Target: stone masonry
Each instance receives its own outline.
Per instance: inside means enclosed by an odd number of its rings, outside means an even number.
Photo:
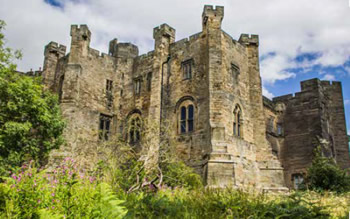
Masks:
[[[122,43],[115,39],[110,41],[108,54],[102,53],[90,47],[91,33],[86,25],[71,25],[71,49],[67,55],[65,46],[50,42],[45,48],[44,68],[42,73],[44,85],[58,94],[63,114],[67,121],[65,133],[67,144],[54,155],[61,156],[85,157],[89,161],[89,154],[94,153],[101,142],[110,140],[113,136],[120,135],[133,146],[141,141],[139,120],[151,121],[164,126],[170,126],[169,141],[182,159],[199,173],[209,186],[255,186],[262,189],[279,189],[293,186],[293,177],[303,175],[312,158],[312,150],[316,145],[321,144],[327,156],[333,156],[342,167],[349,167],[350,163],[348,152],[344,109],[340,82],[329,82],[316,79],[302,82],[302,91],[294,96],[288,95],[270,100],[262,96],[262,90],[259,66],[259,37],[255,35],[242,34],[237,41],[222,30],[221,26],[224,15],[224,7],[205,6],[202,15],[202,31],[180,41],[175,41],[175,30],[165,23],[153,29],[154,50],[139,56],[138,47],[130,43]],[[153,139],[155,145],[161,141],[160,128]]]

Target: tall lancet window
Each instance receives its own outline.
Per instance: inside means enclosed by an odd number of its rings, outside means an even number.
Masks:
[[[241,108],[237,105],[234,110],[233,115],[233,133],[235,136],[242,137],[242,115]]]

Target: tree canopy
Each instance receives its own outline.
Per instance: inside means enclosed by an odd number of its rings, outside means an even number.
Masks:
[[[21,53],[5,46],[5,40],[3,32],[5,26],[5,22],[0,20],[0,175],[4,175],[7,170],[20,165],[27,160],[34,160],[41,164],[44,164],[49,151],[53,149],[57,149],[63,142],[62,134],[64,126],[64,122],[62,119],[57,96],[52,94],[48,91],[44,90],[40,77],[31,77],[16,71],[16,66],[12,61],[21,57]]]

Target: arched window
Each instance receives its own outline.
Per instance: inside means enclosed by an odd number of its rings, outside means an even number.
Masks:
[[[139,142],[140,142],[141,138],[141,120],[139,115],[137,113],[136,115],[132,115],[129,121],[128,128],[128,140],[130,144],[135,144]]]
[[[237,105],[234,110],[233,115],[233,133],[235,136],[242,137],[242,117],[241,108]]]
[[[179,132],[182,134],[185,133],[189,133],[193,131],[194,129],[194,108],[193,104],[185,103],[180,107],[180,128]]]

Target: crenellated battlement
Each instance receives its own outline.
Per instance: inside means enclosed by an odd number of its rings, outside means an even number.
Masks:
[[[54,53],[60,56],[64,56],[66,52],[66,47],[65,45],[61,45],[56,42],[51,41],[50,43],[45,46],[44,55],[46,56],[50,53]]]
[[[175,36],[176,30],[167,24],[165,23],[159,26],[154,28],[153,31],[153,38],[156,39],[160,37],[165,37],[169,38],[173,41],[175,40]]]
[[[202,33],[203,32],[199,32],[199,33],[194,34],[190,36],[187,38],[185,38],[171,44],[171,49],[175,49],[180,48],[186,46],[186,44],[194,42],[199,39]]]
[[[91,33],[87,25],[83,24],[79,25],[81,26],[75,25],[71,25],[71,30],[70,34],[72,38],[72,40],[90,40],[91,38]]]
[[[139,62],[140,61],[141,61],[151,57],[153,57],[154,53],[154,51],[150,51],[150,52],[143,54],[137,57]]]
[[[259,36],[254,34],[241,34],[241,35],[238,41],[242,44],[245,45],[254,45],[258,46],[259,44]]]
[[[206,30],[208,28],[221,29],[221,25],[224,15],[224,7],[222,6],[216,6],[215,8],[211,5],[205,5],[203,10],[202,17],[202,26],[203,30]]]
[[[109,42],[109,50],[108,54],[112,56],[115,56],[116,54],[117,47],[118,41],[118,40],[119,39],[115,38]]]
[[[317,91],[321,91],[324,89],[332,88],[335,89],[341,89],[341,82],[337,81],[331,81],[321,80],[317,78],[313,78],[313,79],[302,81],[300,82],[301,90],[300,92],[297,92],[293,94],[289,94],[277,97],[274,97],[273,100],[274,103],[279,102],[283,102],[290,101],[290,100],[302,97],[305,93]]]
[[[116,46],[115,57],[128,58],[134,58],[138,56],[139,52],[138,47],[135,45],[131,43],[118,43]]]
[[[224,7],[222,6],[216,6],[214,9],[214,6],[210,5],[205,5],[204,8],[203,12],[202,17],[223,17],[224,15]]]

